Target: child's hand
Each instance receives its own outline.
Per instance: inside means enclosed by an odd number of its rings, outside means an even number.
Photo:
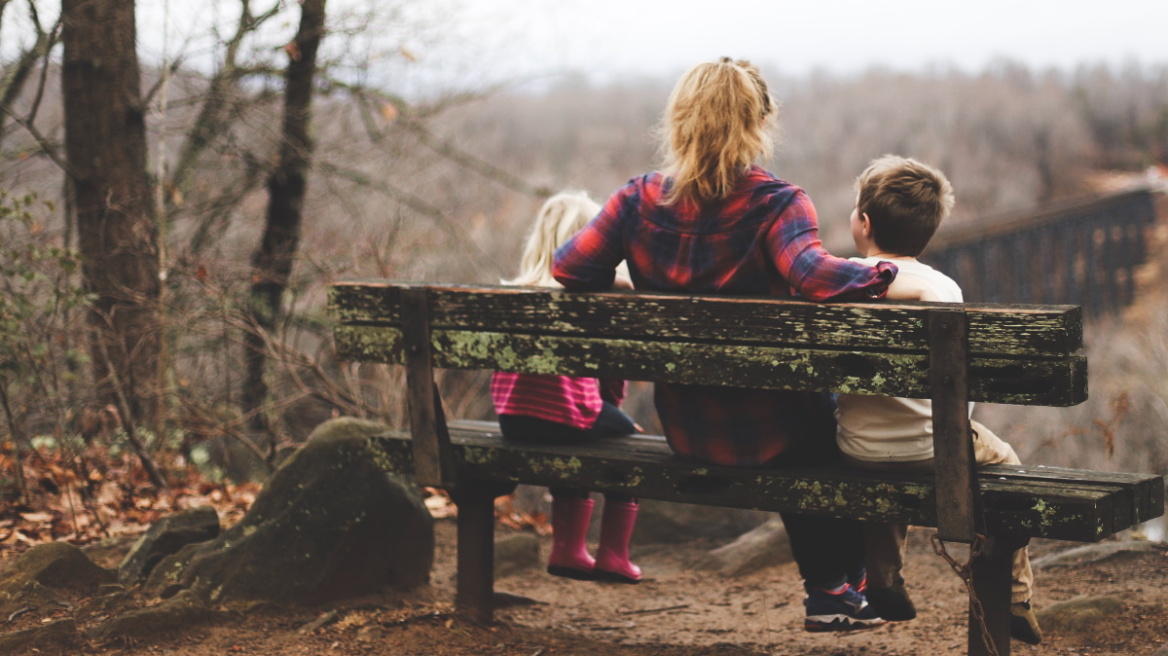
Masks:
[[[616,290],[632,290],[635,288],[630,280],[619,275],[614,278],[611,289]]]

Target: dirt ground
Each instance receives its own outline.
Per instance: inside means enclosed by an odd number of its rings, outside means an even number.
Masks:
[[[451,520],[438,521],[438,559],[431,586],[407,595],[376,596],[313,610],[260,609],[244,614],[222,613],[207,624],[134,644],[91,645],[71,653],[129,656],[164,654],[176,656],[270,655],[519,656],[712,656],[717,655],[900,656],[965,653],[966,591],[946,563],[931,550],[926,529],[912,529],[909,582],[920,613],[916,620],[848,634],[809,634],[801,631],[802,605],[795,565],[783,564],[737,579],[727,579],[691,566],[704,551],[716,545],[697,542],[683,545],[638,547],[633,554],[648,576],[639,586],[572,581],[551,577],[536,568],[498,580],[496,590],[514,595],[513,603],[498,611],[498,622],[489,628],[456,618],[450,613],[454,578],[454,526]],[[1083,595],[1111,594],[1124,600],[1123,612],[1075,633],[1048,632],[1045,643],[1036,647],[1013,642],[1013,654],[1093,656],[1135,656],[1151,654],[1168,642],[1168,550],[1124,554],[1090,565],[1039,571],[1037,607]],[[1035,557],[1077,545],[1045,541],[1031,546]],[[549,537],[540,546],[547,552]]]

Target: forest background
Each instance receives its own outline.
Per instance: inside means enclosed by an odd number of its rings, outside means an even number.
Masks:
[[[148,519],[221,482],[260,481],[319,422],[336,414],[376,417],[395,427],[404,423],[404,375],[395,368],[338,362],[333,356],[324,290],[331,281],[352,276],[490,284],[513,274],[526,229],[543,198],[560,189],[585,189],[599,200],[660,161],[655,130],[675,76],[639,74],[599,81],[579,72],[504,79],[463,69],[456,83],[427,69],[450,36],[441,18],[408,12],[409,3],[338,4],[326,11],[325,1],[215,3],[223,18],[199,38],[167,44],[136,34],[152,51],[133,58],[121,111],[142,125],[140,183],[104,190],[102,212],[137,217],[130,231],[96,245],[104,255],[136,256],[157,283],[147,291],[100,288],[85,270],[86,210],[76,191],[87,174],[68,155],[88,144],[100,154],[103,127],[70,130],[70,102],[87,110],[123,88],[99,88],[70,72],[69,39],[135,38],[133,12],[68,25],[39,0],[0,0],[0,49],[0,283],[3,287],[0,378],[4,415],[0,424],[0,543],[17,548],[42,539],[88,540],[116,532],[127,507]],[[819,210],[823,238],[831,251],[846,255],[854,177],[870,159],[888,152],[915,157],[945,169],[958,192],[954,224],[1100,192],[1162,168],[1168,159],[1168,64],[1085,63],[1040,69],[1003,58],[973,70],[945,66],[791,75],[764,64],[764,73],[780,102],[779,149],[767,168],[807,190]],[[1155,270],[1149,270],[1143,310],[1133,323],[1114,318],[1089,327],[1093,400],[1079,408],[1045,411],[985,409],[1028,463],[1168,473],[1165,312]],[[446,372],[442,383],[451,416],[483,419],[491,414],[483,373]],[[120,333],[112,308],[133,307],[148,319],[130,326],[140,341],[107,341],[103,334]],[[630,410],[651,431],[656,425],[646,390],[638,385]],[[87,4],[66,1],[64,15]],[[143,352],[155,363],[143,375]]]

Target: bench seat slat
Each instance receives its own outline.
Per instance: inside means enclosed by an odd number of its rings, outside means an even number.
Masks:
[[[936,526],[936,513],[931,475],[884,475],[833,468],[820,470],[740,469],[689,463],[676,458],[660,438],[628,437],[571,446],[533,445],[505,442],[490,423],[451,422],[451,440],[460,475],[487,481],[510,482],[628,492],[645,498],[728,507],[751,508],[772,511],[787,510],[876,521],[900,521],[923,526]],[[1133,488],[1140,480],[1126,484],[1116,481],[1093,482],[1086,471],[1058,480],[1003,479],[998,472],[984,472],[978,477],[985,501],[987,530],[995,535],[1016,535],[1093,542],[1129,526],[1126,518],[1148,519],[1135,508]],[[408,435],[399,432],[382,435],[391,469],[404,473],[412,472],[412,455]]]
[[[982,471],[988,474],[1008,479],[1065,481],[1086,480],[1099,484],[1110,483],[1128,487],[1132,490],[1135,515],[1120,526],[1129,526],[1164,514],[1165,494],[1164,478],[1142,474],[1080,470],[1056,467],[1016,465],[994,465],[983,467]]]
[[[477,332],[436,329],[432,333],[435,367],[462,369],[480,369],[746,387],[769,389],[813,389],[834,392],[922,398],[929,398],[928,354],[785,348],[755,345],[737,345],[547,336],[497,332]],[[999,359],[975,356],[970,364],[970,394],[973,401],[1029,405],[1070,406],[1086,400],[1086,357],[1072,354],[1061,359]],[[340,325],[334,331],[338,357],[351,360],[393,363],[402,363],[401,331],[390,326]]]
[[[497,330],[501,325],[518,332],[534,330],[612,338],[678,339],[687,341],[720,340],[753,344],[924,352],[927,347],[926,304],[867,303],[863,304],[821,304],[786,299],[777,304],[774,297],[697,297],[683,294],[610,292],[581,294],[560,291],[496,286],[427,286],[431,300],[431,316],[436,328],[467,330]],[[966,305],[970,327],[970,349],[973,354],[1009,356],[1056,356],[1077,353],[1082,347],[1082,312],[1077,306]],[[331,302],[341,322],[394,325],[400,314],[400,294],[411,285],[381,281],[342,281],[330,287]]]

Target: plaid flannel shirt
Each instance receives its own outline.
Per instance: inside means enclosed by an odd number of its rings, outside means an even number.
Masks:
[[[875,268],[832,256],[822,248],[814,206],[803,191],[756,166],[750,169],[734,192],[720,202],[697,208],[689,204],[665,205],[662,201],[672,181],[658,172],[633,179],[608,199],[599,215],[557,251],[552,274],[568,290],[601,290],[610,288],[617,264],[626,259],[635,289],[710,294],[800,296],[814,301],[876,299],[884,295],[897,270],[894,264],[882,262]],[[747,466],[772,462],[797,438],[835,440],[830,403],[823,394],[670,384],[655,385],[655,403],[669,443],[678,455],[718,464]]]

